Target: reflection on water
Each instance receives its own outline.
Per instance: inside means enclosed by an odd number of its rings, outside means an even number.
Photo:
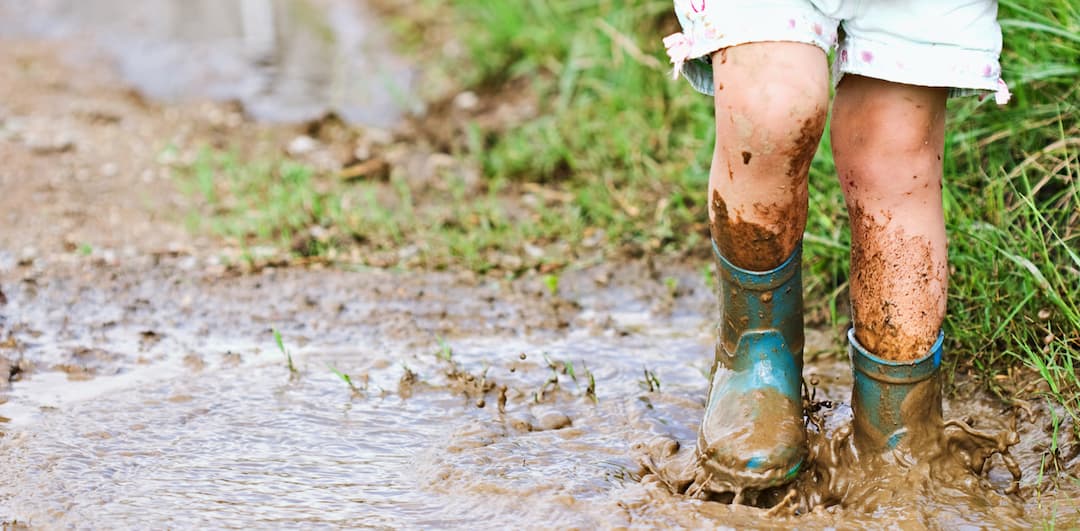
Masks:
[[[515,516],[536,525],[595,526],[625,521],[611,516],[621,502],[644,496],[635,480],[634,443],[671,431],[691,438],[699,404],[683,397],[703,393],[705,381],[695,365],[706,347],[697,336],[609,341],[598,338],[542,343],[479,340],[454,343],[456,364],[463,370],[510,387],[505,413],[499,411],[497,391],[488,393],[483,409],[446,374],[448,364],[429,353],[308,345],[297,358],[308,371],[293,381],[277,360],[229,368],[208,367],[187,377],[149,381],[44,415],[16,435],[0,439],[0,467],[19,488],[13,497],[0,496],[0,511],[46,525],[123,523],[132,527],[235,527],[297,523],[376,526],[473,527],[484,521],[508,522]],[[549,398],[538,403],[532,395],[552,375],[544,351],[554,360],[570,359],[593,372],[600,383],[598,405],[582,396],[584,386],[561,374],[559,390],[549,386]],[[654,366],[670,394],[642,400],[639,385],[641,362]],[[366,380],[366,392],[356,397],[326,368],[332,365]],[[406,364],[418,376],[415,390],[406,400],[397,391]],[[659,368],[660,356],[670,359]]]
[[[387,34],[360,2],[343,0],[142,0],[0,0],[0,36],[25,33],[50,37],[88,36],[101,45],[113,58],[124,76],[147,96],[168,101],[204,97],[239,101],[254,118],[272,121],[305,121],[333,112],[348,122],[383,127],[391,125],[405,112],[416,110],[411,95],[415,80],[414,72],[390,47]]]

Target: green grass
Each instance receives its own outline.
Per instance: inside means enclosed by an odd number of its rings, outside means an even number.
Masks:
[[[536,116],[510,128],[470,122],[452,154],[482,175],[480,187],[471,187],[459,174],[442,175],[438,187],[419,186],[393,171],[387,182],[345,182],[287,160],[242,159],[226,153],[207,151],[183,174],[205,206],[197,221],[245,247],[268,242],[289,253],[355,261],[369,265],[431,268],[464,267],[483,272],[539,270],[548,275],[564,265],[619,255],[662,254],[706,262],[709,255],[705,193],[713,134],[711,102],[680,82],[671,82],[659,38],[676,29],[669,0],[626,3],[539,0],[504,2],[422,0],[403,11],[395,24],[420,52],[438,48],[418,37],[424,27],[441,23],[465,45],[460,58],[432,58],[430,64],[485,99],[503,97],[510,87],[538,105]],[[952,370],[992,376],[1011,366],[1025,365],[1047,382],[1036,389],[1069,406],[1073,416],[1080,408],[1080,258],[1080,194],[1076,180],[1080,177],[1080,12],[1072,1],[1001,1],[1000,19],[1005,32],[1004,74],[1015,96],[1006,108],[969,98],[950,101],[945,197],[952,269],[949,315],[945,324]],[[847,324],[848,247],[850,234],[826,136],[811,168],[811,211],[806,234],[806,285],[811,324],[840,328]],[[987,377],[989,386],[1007,396],[1011,388]]]
[[[333,174],[322,174],[294,161],[272,157],[241,157],[232,152],[203,149],[192,163],[178,172],[187,192],[201,200],[202,206],[189,219],[190,228],[215,232],[245,251],[244,257],[253,262],[259,261],[249,250],[256,246],[273,246],[272,259],[287,255],[324,258],[380,267],[464,267],[482,272],[494,269],[516,272],[535,268],[558,269],[578,256],[551,245],[562,241],[579,242],[595,231],[574,209],[540,203],[507,202],[509,185],[493,183],[477,195],[468,191],[461,176],[447,176],[442,189],[414,188],[404,175],[394,174],[388,182],[347,183]]]
[[[285,346],[281,333],[276,329],[272,329],[273,337],[276,345],[283,356],[291,377],[298,376],[299,372],[295,366],[290,352]]]

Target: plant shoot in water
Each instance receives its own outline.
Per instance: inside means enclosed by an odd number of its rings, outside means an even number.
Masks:
[[[438,358],[448,362],[452,360],[453,353],[452,349],[446,341],[440,336],[436,335],[436,339],[439,345],[439,349],[436,354]]]
[[[548,274],[543,277],[543,281],[551,296],[556,296],[559,288],[559,276],[555,274]]]
[[[664,284],[667,289],[668,293],[670,297],[675,298],[678,292],[679,282],[678,278],[669,276],[664,278]]]
[[[594,376],[592,372],[588,368],[584,361],[582,361],[583,368],[587,377],[588,381],[588,385],[586,391],[586,396],[592,400],[594,404],[598,404],[598,398],[596,392],[596,381]]]
[[[284,356],[291,375],[297,375],[298,371],[295,366],[290,352],[285,347],[279,330],[273,328],[273,333],[276,344]]]
[[[644,375],[644,379],[642,387],[648,390],[648,392],[659,392],[661,387],[660,382],[656,373],[645,367],[643,370]]]
[[[347,384],[354,396],[362,395],[365,390],[366,386],[363,388],[357,386],[349,375],[340,371],[333,366],[329,366],[329,369],[340,379]]]

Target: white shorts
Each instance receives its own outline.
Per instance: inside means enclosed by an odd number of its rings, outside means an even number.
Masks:
[[[995,93],[1000,104],[1008,100],[1008,91],[1001,77],[999,58],[1002,43],[1001,30],[997,22],[997,0],[673,0],[682,31],[663,40],[676,67],[676,77],[680,71],[699,92],[713,95],[713,76],[710,58],[712,53],[727,47],[752,42],[775,41],[801,42],[818,46],[827,53],[836,48],[833,70],[834,85],[847,73],[913,85],[952,88],[951,95]]]

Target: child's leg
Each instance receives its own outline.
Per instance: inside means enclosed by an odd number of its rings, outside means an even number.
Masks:
[[[806,448],[801,395],[803,334],[800,242],[806,220],[808,167],[817,148],[826,117],[828,91],[825,53],[817,46],[788,42],[763,42],[733,46],[713,55],[717,137],[709,188],[712,234],[718,250],[717,266],[722,300],[720,339],[698,446],[703,465],[717,487],[733,490],[771,486],[791,480],[804,464]]]
[[[848,74],[839,85],[833,106],[832,143],[837,171],[842,184],[851,220],[852,238],[851,261],[851,295],[856,339],[869,351],[886,360],[905,361],[925,356],[936,340],[946,311],[947,269],[946,239],[941,196],[946,89],[908,85]]]
[[[788,42],[760,42],[731,47],[715,54],[712,61],[714,72],[717,138],[709,182],[710,219],[713,237],[724,257],[738,267],[752,271],[766,271],[778,266],[792,254],[802,237],[807,214],[807,172],[823,131],[828,107],[828,68],[825,54],[818,46]]]

